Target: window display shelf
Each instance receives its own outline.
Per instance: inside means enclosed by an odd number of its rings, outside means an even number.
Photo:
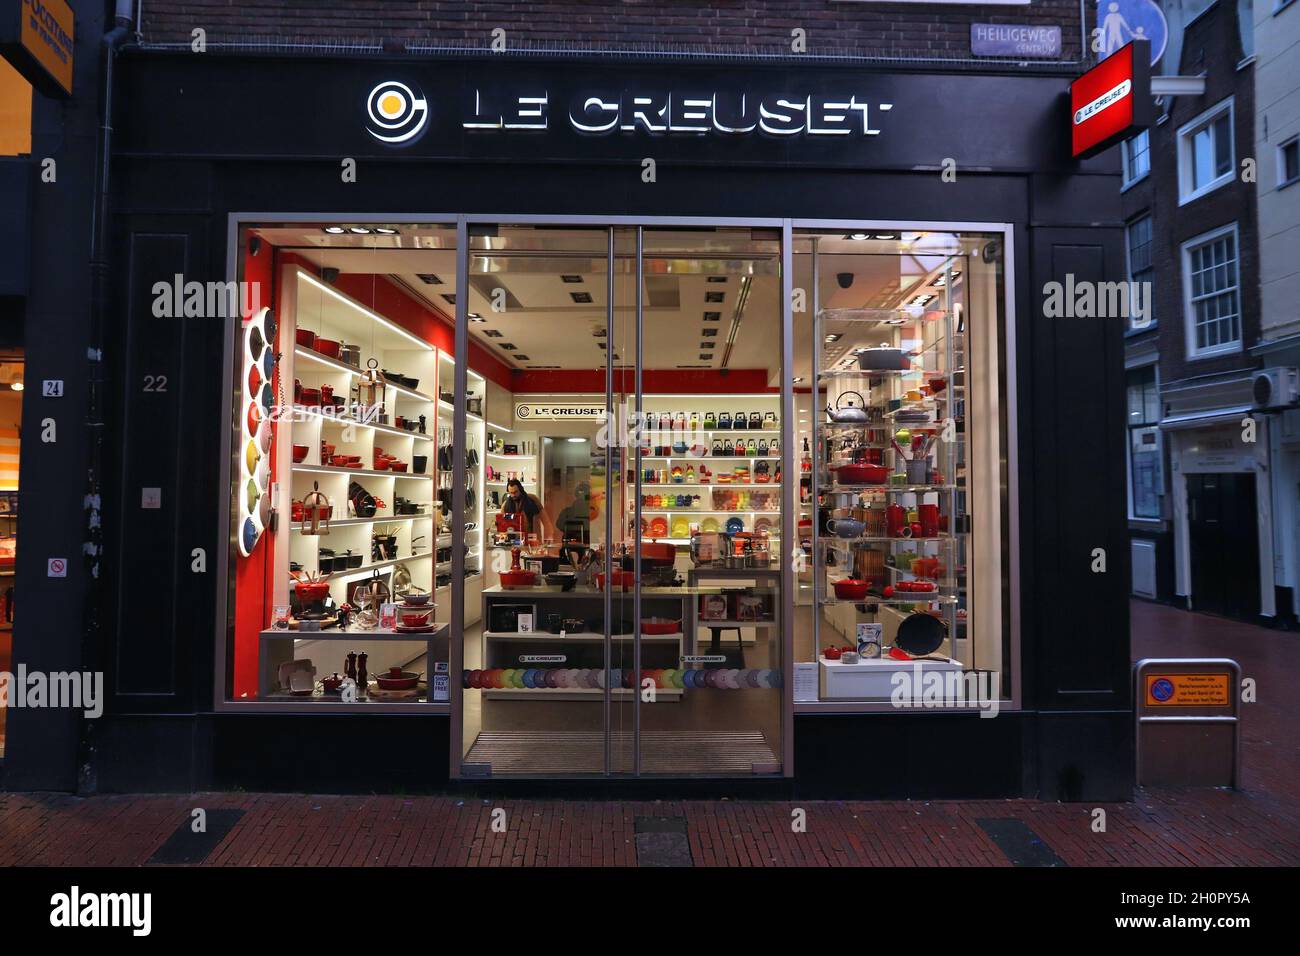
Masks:
[[[410,388],[390,381],[386,381],[385,386],[392,389],[400,395],[420,401],[430,403],[436,401],[433,397],[426,394]]]
[[[418,561],[432,558],[434,552],[424,552],[424,553],[399,557],[365,565],[356,569],[351,569],[343,573],[334,572],[327,578],[330,582],[349,580],[356,577],[369,575],[378,570],[413,561]]]
[[[865,543],[902,543],[917,544],[933,542],[949,542],[958,540],[965,536],[965,532],[944,532],[933,536],[896,537],[880,536],[844,538],[823,535],[819,539],[820,543],[830,546],[844,546]]]
[[[964,486],[948,484],[897,485],[881,484],[837,484],[820,489],[822,494],[898,493],[925,493],[964,490]]]
[[[335,466],[307,465],[293,465],[291,470],[296,473],[352,474],[373,477],[391,477],[396,479],[432,481],[434,476],[429,474],[418,474],[395,472],[389,470],[357,469]]]
[[[547,631],[526,633],[510,632],[496,632],[484,631],[483,638],[490,640],[521,641],[548,643],[604,643],[604,633],[586,632],[577,632],[565,634],[553,634]],[[641,639],[643,643],[679,643],[684,635],[680,632],[669,634],[642,634]],[[632,642],[633,635],[612,635],[611,639],[615,642]]]
[[[924,374],[924,370],[919,368],[897,369],[861,369],[855,368],[831,369],[819,372],[818,377],[824,380],[831,380],[843,378],[854,378],[899,377]],[[909,354],[909,358],[915,358]]]
[[[899,325],[918,320],[925,316],[927,321],[949,319],[951,314],[946,310],[905,307],[891,309],[869,308],[842,308],[824,309],[819,312],[819,317],[827,322],[864,322],[882,324]]]
[[[717,456],[710,454],[696,455],[682,454],[669,456],[652,456],[642,455],[640,461],[681,461],[685,462],[714,460],[719,461],[781,461],[781,456],[736,455],[726,456]],[[634,458],[629,454],[628,463],[634,462]]]
[[[881,596],[868,595],[860,599],[841,599],[833,597],[824,597],[818,600],[821,605],[830,606],[866,604],[872,604],[897,607],[925,604],[938,604],[945,605],[958,603],[959,598],[952,595],[918,593],[913,596],[901,598],[896,595],[890,598],[885,598]]]
[[[428,643],[430,639],[446,633],[449,624],[434,622],[435,631],[412,634],[401,633],[394,630],[349,628],[344,630],[335,627],[317,631],[302,631],[294,629],[267,629],[260,632],[259,636],[260,640],[284,640],[282,639],[367,642],[375,641],[395,643]]]
[[[333,425],[342,428],[353,427],[370,429],[375,431],[400,437],[410,437],[417,440],[426,441],[434,441],[433,436],[388,425],[358,421],[345,417],[325,414],[322,410],[307,406],[295,405],[295,410],[321,419],[322,424]]]
[[[422,520],[431,520],[434,516],[427,514],[422,515],[392,516],[377,515],[369,518],[345,518],[336,520],[332,519],[329,522],[329,528],[365,525],[380,523],[387,523],[410,522]],[[301,532],[302,526],[295,522],[291,529],[292,532]]]
[[[482,422],[485,420],[480,416],[466,410],[466,417],[468,421],[477,422]],[[454,413],[455,407],[449,402],[445,400],[439,399],[437,404],[442,408],[446,408]],[[530,456],[519,456],[522,457],[532,457]]]

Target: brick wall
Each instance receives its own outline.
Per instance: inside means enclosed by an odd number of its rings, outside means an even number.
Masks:
[[[142,33],[147,44],[189,44],[194,27],[204,28],[209,46],[265,41],[341,44],[353,43],[399,51],[410,45],[445,44],[485,47],[494,28],[504,28],[508,47],[519,49],[556,44],[605,50],[675,47],[686,49],[772,54],[790,52],[792,29],[807,30],[808,53],[841,55],[970,59],[969,24],[977,22],[1062,26],[1062,61],[1077,61],[1080,54],[1078,0],[1035,0],[1028,6],[982,6],[911,4],[846,3],[829,0],[716,0],[711,4],[674,0],[568,0],[532,3],[509,0],[265,0],[253,4],[229,0],[143,0]]]
[[[1151,175],[1124,193],[1124,214],[1130,220],[1149,212],[1153,215],[1153,262],[1155,270],[1155,312],[1159,327],[1149,335],[1159,335],[1161,385],[1165,387],[1179,380],[1260,365],[1246,352],[1191,360],[1187,359],[1181,245],[1187,240],[1233,222],[1238,226],[1239,293],[1244,347],[1249,348],[1259,340],[1258,235],[1254,184],[1242,183],[1240,162],[1254,152],[1254,96],[1253,65],[1238,69],[1243,56],[1234,3],[1219,2],[1186,29],[1179,75],[1207,75],[1204,95],[1172,97],[1168,120],[1151,128]],[[1238,176],[1231,182],[1180,207],[1177,160],[1177,134],[1180,127],[1230,96],[1234,98],[1234,152]]]

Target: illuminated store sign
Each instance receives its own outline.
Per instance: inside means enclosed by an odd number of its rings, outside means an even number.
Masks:
[[[757,132],[772,136],[879,136],[878,117],[894,108],[892,103],[871,104],[856,95],[803,95],[702,92],[610,92],[582,91],[571,97],[561,112],[561,121],[580,134],[601,135],[616,133],[749,135]],[[469,106],[470,117],[462,124],[467,130],[547,131],[555,111],[548,91],[493,97],[476,88]]]

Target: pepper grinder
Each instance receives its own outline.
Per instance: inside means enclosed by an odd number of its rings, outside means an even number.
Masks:
[[[426,416],[422,414],[419,418],[419,434],[426,434]]]
[[[357,683],[360,693],[365,694],[368,687],[367,654],[364,651],[357,656],[357,673],[356,677]]]
[[[345,672],[345,677],[350,678],[356,682],[357,676],[357,654],[354,650],[346,655]]]

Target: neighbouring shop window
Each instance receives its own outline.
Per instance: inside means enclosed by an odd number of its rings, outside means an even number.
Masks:
[[[1178,152],[1180,195],[1181,205],[1224,185],[1233,179],[1234,151],[1232,125],[1234,112],[1232,98],[1228,98],[1181,128],[1178,135]]]
[[[1134,299],[1130,313],[1130,329],[1143,330],[1153,327],[1155,323],[1154,304],[1154,281],[1155,275],[1152,259],[1152,216],[1144,215],[1129,223],[1126,232],[1130,294]],[[1139,303],[1146,312],[1141,313],[1137,307]],[[1140,304],[1136,299],[1140,296]]]
[[[1279,186],[1287,186],[1300,179],[1300,137],[1293,137],[1278,147],[1278,168]]]
[[[809,385],[796,394],[801,549],[796,600],[796,702],[856,702],[893,707],[917,683],[961,683],[1002,699],[1010,696],[1013,655],[1009,609],[1004,598],[1011,546],[1001,538],[1008,507],[1000,469],[1009,439],[1005,416],[1003,246],[1000,237],[979,234],[863,230],[859,232],[795,232],[793,286],[810,291],[807,315],[795,314],[795,367],[809,373]]]
[[[1127,377],[1127,418],[1130,473],[1130,516],[1137,518],[1159,518],[1161,514],[1160,501],[1162,485],[1161,454],[1158,423],[1159,419],[1159,401],[1155,365],[1130,370]]]
[[[1150,160],[1149,131],[1144,130],[1124,143],[1123,152],[1123,168],[1124,178],[1123,185],[1127,187],[1148,175],[1150,171]]]
[[[1241,346],[1241,332],[1237,245],[1237,228],[1234,224],[1196,238],[1183,245],[1184,293],[1189,357],[1201,357],[1239,351]]]

